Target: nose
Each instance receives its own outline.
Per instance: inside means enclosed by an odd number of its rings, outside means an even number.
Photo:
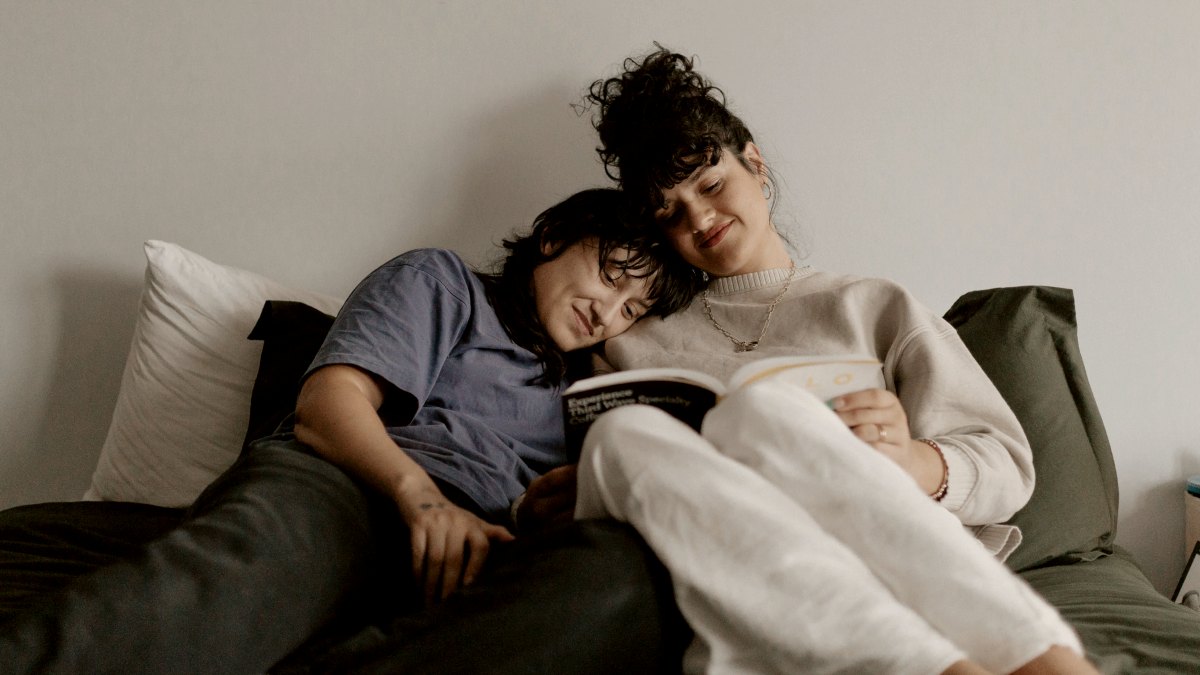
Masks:
[[[702,234],[710,228],[714,220],[713,216],[715,212],[708,204],[706,200],[697,200],[686,205],[686,214],[692,234]]]
[[[601,299],[594,300],[591,307],[592,315],[592,323],[598,329],[605,329],[616,321],[622,305],[622,300],[614,294]]]

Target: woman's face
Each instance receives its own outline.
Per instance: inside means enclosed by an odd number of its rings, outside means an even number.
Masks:
[[[756,146],[749,142],[742,154],[755,172],[750,170],[727,148],[716,165],[704,164],[682,182],[663,192],[664,205],[655,215],[674,247],[687,262],[713,276],[728,276],[791,265],[782,241],[771,224],[769,204],[763,193],[765,166]]]
[[[564,352],[591,347],[626,330],[654,305],[648,294],[653,276],[638,278],[621,272],[620,268],[611,263],[602,269],[598,259],[598,242],[591,239],[569,245],[558,257],[537,266],[533,273],[532,285],[537,315],[551,340]],[[628,249],[616,249],[609,258],[618,262],[628,257]]]

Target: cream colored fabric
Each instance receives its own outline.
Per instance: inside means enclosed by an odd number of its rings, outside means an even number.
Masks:
[[[944,450],[949,468],[949,491],[941,503],[965,525],[997,556],[1004,559],[1019,541],[1019,531],[1000,524],[1022,507],[1032,494],[1034,474],[1031,452],[1017,419],[951,327],[902,288],[887,280],[835,275],[803,267],[777,307],[757,351],[740,353],[706,318],[699,298],[686,310],[664,319],[648,319],[606,344],[607,367],[619,370],[644,367],[677,366],[699,369],[723,379],[749,360],[779,355],[863,353],[876,356],[883,364],[887,387],[897,393],[905,409],[913,436],[934,438]],[[779,269],[714,280],[708,291],[714,318],[740,339],[751,339],[760,329],[766,306],[782,289],[788,270]]]
[[[701,435],[659,410],[642,406],[621,407],[600,417],[586,438],[579,469],[577,518],[610,516],[634,524],[670,571],[679,607],[697,635],[686,659],[689,673],[892,673],[920,675],[938,673],[965,654],[994,672],[1010,672],[1057,643],[1081,652],[1079,641],[1058,613],[962,530],[956,519],[921,492],[899,467],[856,438],[826,406],[796,384],[769,379],[732,394],[708,414]]]

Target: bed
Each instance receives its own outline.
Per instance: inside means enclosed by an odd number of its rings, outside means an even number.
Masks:
[[[26,505],[0,512],[0,633],[8,617],[98,566],[136,554],[139,545],[171,529],[200,491],[237,458],[246,442],[270,432],[291,410],[300,377],[340,305],[340,299],[288,287],[254,273],[213,263],[177,245],[152,240],[145,245],[148,264],[137,324],[111,426],[87,494],[82,501]],[[1115,544],[1118,498],[1115,465],[1079,352],[1072,292],[1061,288],[1028,286],[965,293],[945,314],[1018,415],[1033,446],[1038,482],[1033,498],[1011,521],[1021,527],[1025,541],[1007,563],[1051,602],[1078,631],[1090,657],[1104,673],[1200,673],[1200,614],[1158,594],[1128,553]],[[612,522],[590,520],[554,533],[551,540],[531,540],[521,545],[546,548],[536,565],[510,565],[498,556],[486,580],[432,611],[365,628],[351,640],[304,650],[274,667],[280,673],[323,672],[677,672],[689,631],[675,609],[667,575],[632,529]]]

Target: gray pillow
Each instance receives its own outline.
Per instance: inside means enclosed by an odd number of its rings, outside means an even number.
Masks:
[[[1111,553],[1116,531],[1118,496],[1116,472],[1108,440],[1086,376],[1077,341],[1075,309],[1072,290],[1040,286],[1029,286],[975,291],[963,295],[944,316],[958,331],[961,337],[1019,418],[1032,446],[1037,477],[1034,493],[1028,504],[1009,521],[1022,529],[1023,543],[1007,561],[1010,568],[1020,571],[1048,564],[1094,559]]]

